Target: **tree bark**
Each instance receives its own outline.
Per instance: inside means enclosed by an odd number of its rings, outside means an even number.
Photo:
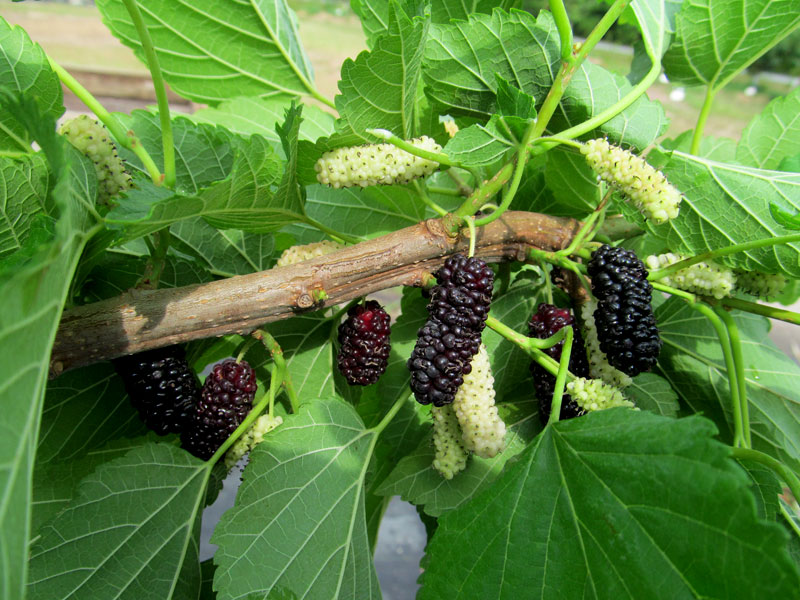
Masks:
[[[466,229],[458,237],[449,236],[439,219],[430,220],[302,263],[204,284],[161,290],[131,290],[118,297],[68,310],[63,314],[51,356],[49,376],[54,377],[67,370],[158,347],[209,337],[236,333],[244,335],[265,323],[288,318],[300,312],[335,305],[394,286],[420,286],[428,274],[435,271],[451,253],[467,253],[469,245]],[[524,260],[529,247],[552,251],[566,247],[581,225],[575,220],[534,213],[507,211],[501,218],[478,230],[474,254],[489,262]]]

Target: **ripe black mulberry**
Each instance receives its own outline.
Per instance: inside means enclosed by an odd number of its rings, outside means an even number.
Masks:
[[[122,379],[131,402],[148,428],[161,435],[182,432],[187,417],[200,397],[199,386],[195,375],[186,360],[185,352],[181,346],[173,345],[118,358],[113,361],[116,370]]]
[[[572,326],[574,334],[568,369],[573,374],[579,377],[589,377],[589,365],[583,340],[573,317],[568,309],[562,309],[548,303],[541,303],[528,323],[530,336],[539,339],[547,339],[566,326]],[[534,380],[534,387],[539,406],[539,415],[542,423],[546,424],[550,416],[552,399],[555,387],[555,377],[536,362],[531,362],[530,370]],[[569,395],[563,394],[559,419],[563,420],[583,415],[584,411]],[[563,348],[563,340],[552,347],[542,350],[556,361],[560,361]]]
[[[377,301],[370,300],[362,304],[355,305],[348,310],[347,318],[338,328],[338,339],[341,345],[337,357],[337,367],[349,384],[365,386],[375,383],[387,368],[390,350],[390,317]]]
[[[195,407],[188,421],[181,437],[182,446],[192,454],[204,460],[208,460],[242,422],[251,409],[257,386],[255,374],[251,366],[245,361],[237,362],[233,359],[228,359],[215,365],[203,385],[200,401]]]
[[[630,376],[649,370],[655,365],[661,348],[661,342],[651,304],[652,287],[647,280],[648,273],[644,265],[633,252],[622,248],[604,245],[595,251],[587,267],[588,272],[592,279],[592,290],[599,304],[594,316],[601,348],[611,365]]]
[[[431,289],[431,298],[428,308],[431,317],[419,331],[416,345],[407,363],[411,376],[411,387],[418,402],[440,406],[452,403],[458,389],[463,382],[462,376],[470,372],[470,360],[478,352],[482,333],[489,310],[494,279],[493,273],[483,260],[475,258],[466,258],[461,255],[454,255],[448,259],[436,275],[438,285]]]

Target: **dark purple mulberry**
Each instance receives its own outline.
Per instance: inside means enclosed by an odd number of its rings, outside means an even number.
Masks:
[[[377,301],[370,300],[362,304],[355,305],[348,310],[347,318],[338,328],[338,339],[341,345],[337,357],[337,367],[350,385],[369,385],[375,383],[386,370],[390,351],[390,317]]]
[[[246,361],[237,363],[234,359],[228,359],[215,365],[203,385],[200,401],[195,407],[181,436],[182,446],[192,454],[204,460],[209,459],[214,453],[242,422],[250,411],[257,387],[254,371]]]
[[[611,365],[630,376],[649,370],[655,365],[661,348],[661,341],[651,305],[652,287],[646,278],[648,274],[645,266],[632,251],[603,244],[593,255],[587,267],[588,272],[592,279],[592,290],[599,303],[594,315],[601,349]]]
[[[589,365],[583,340],[574,318],[568,309],[562,309],[550,304],[541,303],[537,311],[531,318],[528,325],[530,336],[539,339],[547,339],[566,326],[572,326],[574,334],[572,350],[568,367],[569,371],[578,377],[589,377]],[[531,362],[530,370],[534,380],[534,387],[539,406],[539,415],[542,423],[546,424],[550,416],[552,398],[555,386],[555,377],[536,362]],[[573,418],[585,413],[569,395],[563,394],[559,420]],[[556,361],[560,361],[563,347],[563,341],[543,351]]]
[[[160,435],[171,433],[180,433],[188,416],[200,397],[199,386],[195,375],[186,360],[185,352],[181,346],[173,345],[115,359],[113,363],[124,384],[132,404],[148,427]]]
[[[452,403],[456,392],[463,382],[462,376],[470,372],[470,361],[480,348],[481,335],[490,306],[494,275],[484,261],[476,258],[466,258],[461,255],[453,255],[436,274],[438,284],[431,291],[431,298],[428,308],[430,316],[425,325],[419,330],[417,342],[407,363],[411,376],[411,387],[418,402],[440,406]]]

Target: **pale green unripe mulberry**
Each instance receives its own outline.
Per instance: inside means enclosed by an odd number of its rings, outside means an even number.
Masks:
[[[591,378],[601,379],[610,385],[620,388],[628,387],[632,382],[631,377],[609,364],[605,355],[601,349],[594,317],[594,313],[597,308],[597,303],[596,299],[591,299],[581,307],[581,315],[584,326],[583,336],[589,364]]]
[[[431,411],[434,423],[434,432],[433,439],[435,450],[435,455],[433,463],[434,468],[446,479],[451,479],[459,472],[465,468],[469,454],[463,444],[461,429],[452,404],[439,407],[434,406]]]
[[[668,182],[665,176],[640,157],[618,146],[613,145],[604,139],[592,139],[581,146],[581,153],[585,155],[587,162],[602,180],[614,187],[631,199],[639,211],[647,218],[658,225],[678,216],[682,194]]]
[[[321,256],[329,254],[344,247],[342,244],[324,239],[323,241],[302,245],[293,246],[283,251],[282,255],[277,261],[276,266],[280,267],[295,264]]]
[[[712,296],[719,299],[729,296],[738,282],[736,276],[731,269],[721,266],[711,261],[697,263],[659,280],[666,285],[704,296]],[[687,256],[671,253],[648,256],[645,262],[649,270],[656,270],[684,260]]]
[[[317,179],[320,183],[336,188],[357,186],[366,187],[382,184],[387,185],[408,183],[417,178],[429,175],[438,168],[439,163],[418,157],[387,143],[338,148],[325,153],[315,164]],[[431,138],[424,136],[409,141],[414,147],[433,152],[440,152],[442,148]]]
[[[283,423],[283,419],[279,416],[272,416],[268,414],[263,414],[253,422],[252,426],[235,442],[227,452],[225,456],[225,464],[229,471],[243,456],[249,452],[264,440],[266,434],[273,430]]]
[[[635,404],[625,399],[620,390],[598,379],[578,378],[566,384],[566,389],[574,401],[586,411],[594,411],[607,409],[617,407],[627,407],[634,408]]]
[[[63,123],[59,130],[75,148],[88,157],[94,164],[98,182],[97,200],[101,204],[106,204],[121,192],[132,187],[131,177],[126,170],[107,129],[103,125],[86,115],[81,115]]]
[[[769,274],[755,271],[735,270],[736,280],[736,288],[750,295],[766,299],[772,298],[780,294],[783,290],[786,284],[786,278],[781,274]]]
[[[493,458],[505,448],[506,425],[499,416],[495,402],[494,379],[492,375],[488,354],[485,345],[481,344],[478,352],[471,360],[471,372],[463,377],[463,384],[459,387],[452,405],[458,419],[465,448],[484,458]]]

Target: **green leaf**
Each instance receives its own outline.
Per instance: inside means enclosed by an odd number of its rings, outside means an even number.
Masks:
[[[785,228],[793,230],[800,230],[800,213],[792,214],[781,209],[773,203],[770,203],[770,213],[775,221]]]
[[[237,143],[233,167],[229,177],[202,190],[195,196],[171,194],[154,186],[143,185],[129,193],[125,201],[110,211],[106,218],[107,223],[126,228],[118,242],[131,240],[156,231],[181,220],[201,216],[212,226],[224,229],[232,228],[257,233],[265,233],[277,230],[285,224],[304,220],[303,207],[294,199],[280,200],[273,192],[273,187],[281,173],[282,165],[267,141],[258,136],[254,136],[246,143]]]
[[[506,119],[511,120],[516,117],[504,117],[494,114],[486,125],[476,124],[460,130],[447,144],[444,151],[452,160],[456,161],[462,165],[475,167],[491,165],[498,162],[510,151],[516,149],[517,140],[513,140],[514,134],[506,123]]]
[[[172,225],[170,231],[174,246],[200,260],[213,275],[228,277],[247,274],[272,268],[276,258],[275,243],[273,234],[254,234],[232,229],[219,230],[206,223],[201,216],[182,220]]]
[[[800,145],[800,87],[785,96],[777,98],[771,101],[760,114],[754,117],[743,132],[737,147],[736,159],[743,164],[764,169],[778,169],[784,159],[795,156]]]
[[[680,11],[676,17],[676,37],[663,59],[666,74],[672,82],[693,85],[707,84],[711,89],[718,89],[794,30],[800,23],[800,15],[794,0],[754,0],[747,2],[720,2],[713,0],[684,0]]]
[[[26,578],[33,462],[52,345],[75,268],[86,240],[85,231],[91,226],[87,211],[95,195],[96,179],[94,172],[64,140],[55,134],[55,121],[40,113],[35,102],[27,98],[21,99],[2,93],[0,97],[0,113],[13,115],[26,129],[45,152],[55,176],[52,197],[60,216],[52,237],[23,260],[0,274],[0,348],[13,350],[0,353],[0,430],[3,434],[0,438],[0,556],[4,557],[3,576],[0,580],[0,597],[22,598]]]
[[[597,176],[587,163],[584,156],[578,153],[561,148],[556,148],[547,153],[547,167],[544,174],[545,182],[558,204],[548,207],[548,214],[567,216],[582,217],[593,211],[599,204],[601,200],[601,189],[597,181]]]
[[[175,4],[172,0],[139,0],[139,7],[155,47],[155,51],[166,81],[175,92],[190,100],[212,105],[239,96],[269,97],[280,96],[295,96],[313,92],[313,74],[310,62],[301,44],[296,16],[284,0],[256,0],[226,4],[210,0],[195,2],[189,7]],[[146,63],[137,32],[123,3],[116,0],[99,0],[97,4],[105,23],[116,37],[135,52],[142,62]]]
[[[32,501],[32,531],[37,532],[48,522],[65,509],[73,499],[81,481],[101,465],[124,455],[148,442],[154,442],[159,438],[151,432],[147,437],[125,438],[111,441],[103,447],[90,450],[78,458],[72,458],[65,460],[52,460],[45,463],[37,460],[34,470]]]
[[[778,525],[757,520],[747,478],[729,457],[729,449],[713,440],[714,425],[700,417],[678,420],[625,409],[611,409],[550,426],[482,494],[440,518],[438,529],[427,548],[420,600],[474,598],[659,598],[717,597],[760,598],[795,594],[800,578],[785,548],[787,536]]]
[[[520,117],[524,119],[534,119],[537,115],[535,98],[521,90],[499,75],[496,75],[497,83],[497,103],[500,114],[506,116],[513,116]]]
[[[355,598],[379,598],[380,594],[367,537],[364,509],[364,479],[376,433],[365,428],[354,409],[342,400],[317,400],[304,404],[298,414],[287,417],[285,422],[252,451],[234,507],[224,514],[211,540],[218,548],[214,558],[217,569],[213,583],[220,600],[238,598],[254,593],[261,597],[268,597],[271,591],[291,593],[308,599]]]
[[[64,112],[62,88],[59,79],[50,67],[45,53],[39,44],[32,42],[26,31],[19,26],[12,26],[0,15],[0,87],[10,92],[26,93],[34,98],[40,112],[45,117],[55,120]],[[15,117],[11,112],[3,111],[0,115],[0,150],[30,152],[32,137],[21,120]]]
[[[374,237],[419,223],[426,215],[425,206],[419,199],[413,188],[405,186],[376,186],[364,188],[348,188],[334,189],[319,184],[307,187],[306,209],[308,216],[331,227],[340,232],[361,237]]]
[[[509,432],[506,438],[507,447],[493,459],[484,459],[472,454],[465,470],[450,480],[445,479],[433,468],[434,449],[432,440],[427,436],[414,452],[402,458],[376,492],[385,496],[400,495],[403,499],[417,506],[421,506],[428,515],[437,517],[461,505],[491,484],[501,472],[509,460],[521,452],[541,428],[536,410],[536,401],[531,399],[518,404],[499,404],[500,416],[506,422]]]
[[[667,380],[653,373],[642,373],[634,378],[632,384],[624,390],[624,394],[627,398],[635,403],[638,408],[649,411],[662,416],[677,417],[679,409],[678,396]]]
[[[428,97],[444,113],[477,117],[485,121],[497,112],[497,76],[501,77],[536,100],[537,106],[542,103],[559,68],[560,60],[560,47],[554,22],[549,12],[541,11],[538,20],[528,13],[514,10],[509,13],[496,8],[491,15],[472,14],[467,21],[432,25],[425,52],[423,73]]]
[[[200,109],[190,116],[193,121],[223,126],[233,132],[243,136],[258,134],[277,146],[281,143],[274,127],[282,121],[285,109],[290,105],[284,99],[273,98],[239,97],[223,102],[216,107]],[[303,121],[300,127],[299,139],[313,142],[322,137],[329,136],[334,132],[334,116],[312,105],[303,105]]]
[[[374,50],[361,52],[355,61],[348,59],[343,63],[339,85],[341,95],[336,96],[335,101],[340,118],[336,125],[337,134],[348,140],[345,146],[374,141],[374,137],[365,133],[366,128],[381,128],[390,130],[396,135],[405,139],[414,138],[416,111],[415,102],[426,38],[428,34],[428,23],[420,20],[411,20],[395,3],[390,3],[388,17],[388,32],[377,39]]]
[[[737,149],[737,142],[729,138],[709,136],[704,136],[701,141],[699,150],[694,153],[696,156],[720,162],[735,163],[740,162],[736,159]],[[687,130],[680,134],[675,138],[662,140],[661,145],[664,149],[671,150],[679,150],[687,154],[691,154],[691,147],[694,130]]]
[[[275,193],[275,202],[280,205],[286,206],[303,207],[305,200],[305,188],[299,183],[297,175],[298,153],[298,143],[299,129],[302,122],[302,106],[297,106],[293,101],[291,107],[286,110],[283,123],[276,126],[276,130],[279,136],[283,151],[287,159],[282,179]]]
[[[800,385],[800,367],[775,346],[768,337],[769,321],[763,317],[734,311],[732,315],[738,325],[745,359],[745,379],[754,447],[783,461],[793,463],[795,471],[800,468],[800,408],[796,391]],[[684,401],[696,412],[703,412],[715,420],[725,440],[732,440],[733,418],[727,372],[718,339],[713,328],[703,315],[694,311],[683,301],[672,297],[655,311],[664,345],[659,360],[659,369]]]
[[[146,430],[137,413],[130,404],[123,385],[111,363],[101,363],[65,373],[48,384],[42,416],[36,460],[39,464],[56,460],[63,461],[82,456],[88,452],[102,447],[111,440],[122,437],[131,437],[143,434]]]
[[[576,72],[569,84],[548,128],[554,131],[558,131],[580,124],[612,106],[632,89],[631,84],[623,77],[592,63],[584,62]],[[659,102],[649,100],[646,95],[642,95],[626,109],[591,132],[584,135],[581,139],[590,139],[607,136],[612,143],[643,149],[655,141],[666,129],[668,122],[662,106]]]
[[[783,228],[775,224],[769,209],[770,203],[776,201],[795,210],[800,210],[800,174],[774,172],[718,162],[675,151],[663,169],[669,181],[685,194],[678,217],[661,226],[646,225],[647,230],[663,241],[670,250],[692,255],[725,246],[788,234]],[[793,278],[800,277],[800,245],[791,244],[756,249],[719,258],[719,261],[733,267],[768,272],[781,272]]]
[[[641,31],[643,43],[648,56],[652,59],[661,57],[667,48],[671,33],[675,30],[675,15],[679,11],[682,0],[633,0],[630,6]]]
[[[197,193],[202,189],[229,175],[234,163],[237,140],[246,143],[244,137],[239,139],[223,128],[205,124],[196,124],[184,115],[171,119],[176,155],[176,192],[188,195]],[[130,116],[120,114],[120,119],[126,128],[133,130],[160,170],[163,174],[163,155],[162,134],[158,114],[142,110],[134,110]],[[150,177],[138,158],[133,152],[124,148],[119,148],[120,156],[128,163],[140,172],[145,180],[149,181]]]
[[[39,153],[18,158],[0,157],[0,259],[12,253],[21,247],[29,232],[34,217],[46,210],[46,200],[49,189],[49,174],[46,161]]]
[[[124,456],[103,465],[82,481],[76,496],[67,509],[41,530],[40,537],[31,550],[31,581],[28,592],[31,599],[129,597],[160,599],[170,597],[179,577],[184,560],[193,547],[191,542],[196,519],[202,508],[211,466],[172,445],[151,443],[132,450]]]

